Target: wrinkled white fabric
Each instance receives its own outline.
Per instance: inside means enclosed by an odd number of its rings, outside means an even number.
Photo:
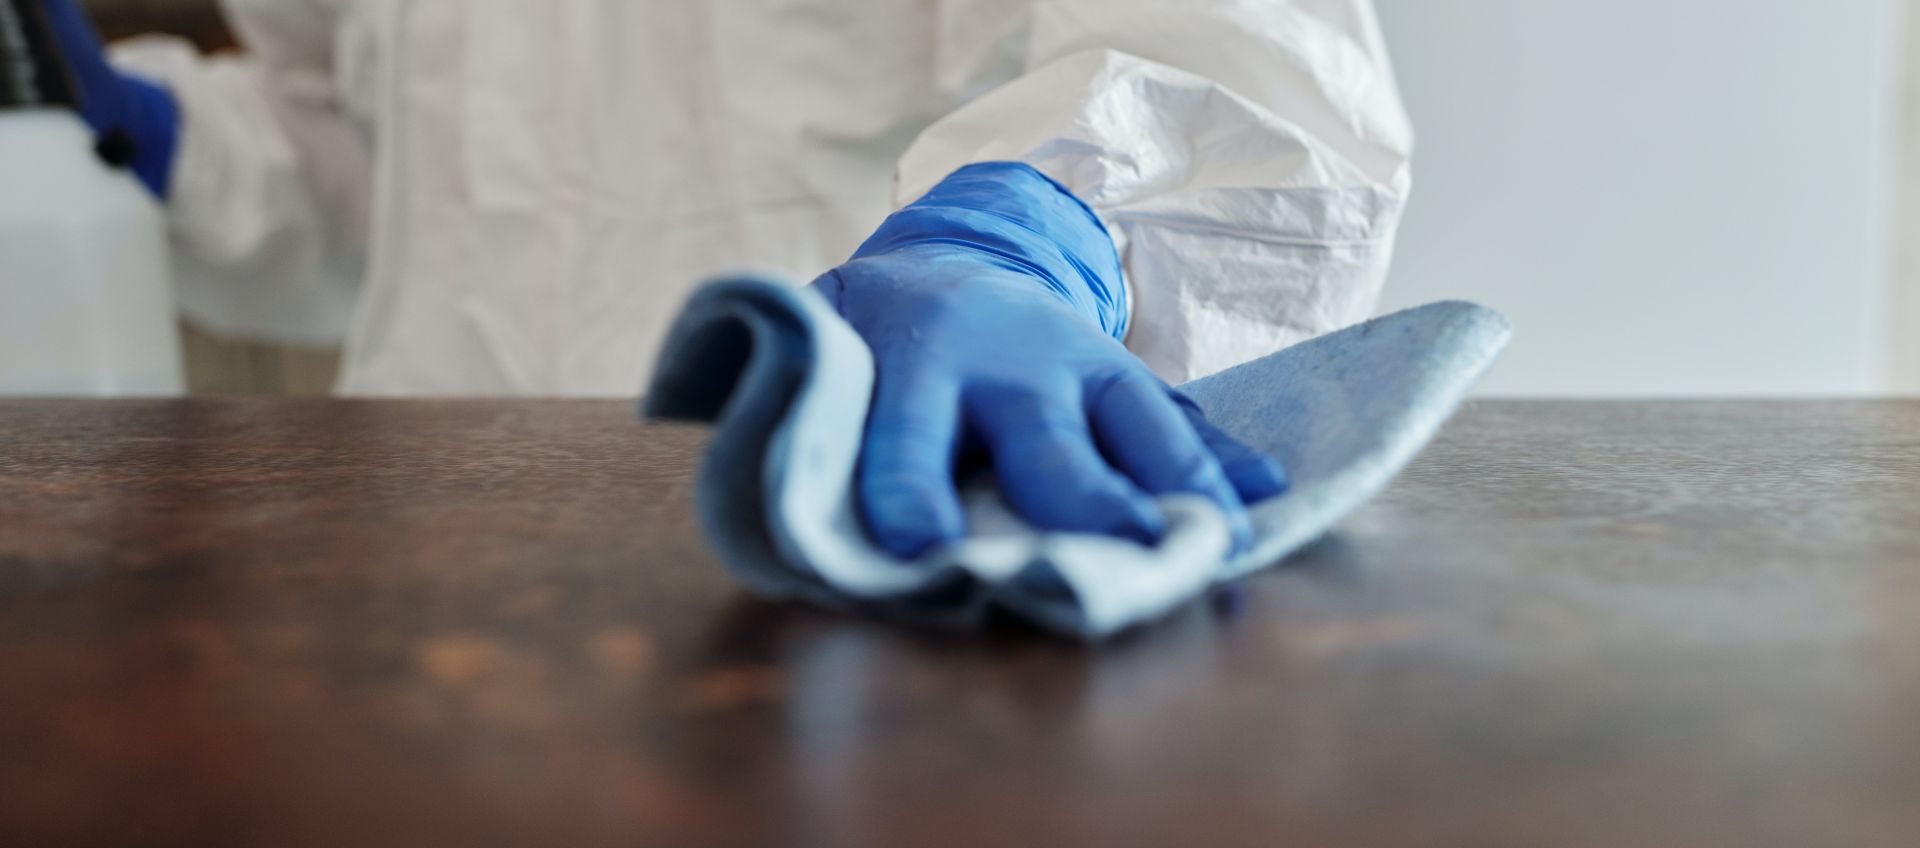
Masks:
[[[185,126],[171,209],[189,315],[224,332],[310,343],[348,334],[343,390],[363,394],[633,394],[648,371],[671,316],[696,282],[725,267],[758,266],[803,280],[840,262],[889,213],[962,164],[994,158],[1029,161],[1087,199],[1108,223],[1121,249],[1135,304],[1130,344],[1160,375],[1178,383],[1363,319],[1375,305],[1407,187],[1411,138],[1368,0],[924,0],[907,4],[840,0],[609,0],[418,2],[403,0],[227,0],[248,54],[203,60],[179,43],[150,39],[120,48],[119,61],[171,85],[182,102]]]

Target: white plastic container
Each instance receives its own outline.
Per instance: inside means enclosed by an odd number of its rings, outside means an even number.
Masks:
[[[62,108],[0,109],[0,395],[156,396],[179,395],[184,387],[164,219],[159,206],[129,172],[108,168],[94,153],[94,137],[77,116]]]

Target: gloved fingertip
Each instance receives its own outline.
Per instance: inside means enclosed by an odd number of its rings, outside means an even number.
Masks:
[[[1239,495],[1232,491],[1228,480],[1219,480],[1216,485],[1207,487],[1205,493],[1216,505],[1227,524],[1230,535],[1232,553],[1237,554],[1242,552],[1251,544],[1253,533],[1249,514]]]
[[[929,525],[902,524],[889,527],[876,526],[872,528],[875,542],[887,553],[897,558],[910,560],[919,558],[933,549],[957,539],[960,534]]]
[[[1111,530],[1112,534],[1147,545],[1156,545],[1165,537],[1168,527],[1168,520],[1164,511],[1157,503],[1145,497],[1128,498],[1126,507]]]
[[[1225,471],[1243,503],[1250,505],[1282,495],[1290,488],[1291,483],[1285,469],[1277,460],[1262,455],[1251,455],[1226,465]]]
[[[882,549],[894,556],[907,559],[917,558],[935,547],[959,539],[964,533],[964,518],[951,495],[935,492],[928,485],[902,481],[894,481],[884,484],[864,487],[863,498],[865,517],[875,541]]]
[[[1231,551],[1235,556],[1243,553],[1251,546],[1253,539],[1253,530],[1249,516],[1244,508],[1237,506],[1226,511],[1226,516],[1232,541]]]

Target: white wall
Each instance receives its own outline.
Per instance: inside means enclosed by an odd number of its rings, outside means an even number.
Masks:
[[[1900,137],[1902,141],[1896,238],[1897,246],[1889,313],[1892,358],[1892,380],[1894,391],[1907,396],[1920,396],[1920,61],[1916,61],[1916,45],[1920,45],[1920,10],[1916,10],[1914,0],[1901,0],[1906,13],[1904,50],[1902,59],[1904,91]]]
[[[1887,391],[1891,357],[1888,219],[1894,196],[1900,2],[1896,0],[1376,0],[1420,137],[1414,191],[1385,308],[1467,296],[1504,310],[1516,320],[1516,341],[1484,391],[1509,395],[1852,394]]]

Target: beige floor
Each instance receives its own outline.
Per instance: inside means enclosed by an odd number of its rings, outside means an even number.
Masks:
[[[330,394],[335,381],[340,359],[338,350],[310,350],[223,339],[183,325],[182,338],[189,393],[208,395],[312,396]]]

